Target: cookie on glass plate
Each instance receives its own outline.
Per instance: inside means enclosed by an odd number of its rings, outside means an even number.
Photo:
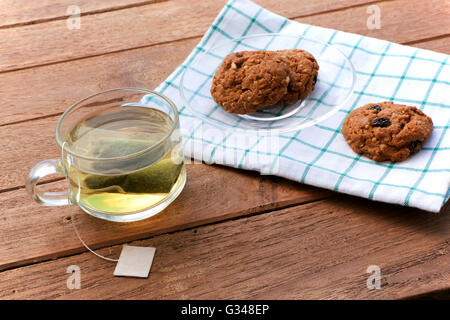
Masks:
[[[247,51],[237,52],[227,55],[223,62],[219,67],[215,73],[210,91],[213,98],[224,110],[230,113],[243,114],[248,114],[267,106],[275,105],[288,91],[288,85],[290,81],[290,73],[288,63],[273,51]]]
[[[290,80],[287,94],[277,103],[282,105],[289,104],[305,98],[314,90],[318,74],[319,66],[314,56],[305,50],[295,49],[288,49],[282,50],[275,51],[288,61],[290,73]]]

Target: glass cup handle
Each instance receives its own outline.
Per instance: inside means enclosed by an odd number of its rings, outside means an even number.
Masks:
[[[48,175],[56,173],[64,175],[64,170],[61,164],[60,159],[52,159],[48,160],[45,160],[38,163],[31,169],[26,185],[27,192],[36,203],[46,206],[62,206],[70,204],[68,191],[60,192],[46,192],[40,193],[36,190],[36,186],[40,179]]]

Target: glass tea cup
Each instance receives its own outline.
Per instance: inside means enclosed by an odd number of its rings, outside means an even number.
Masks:
[[[61,159],[45,160],[37,164],[31,169],[26,185],[28,193],[35,202],[47,206],[59,206],[75,204],[92,216],[111,221],[122,222],[137,221],[155,215],[166,207],[181,193],[186,181],[186,174],[179,130],[179,121],[177,107],[166,97],[152,90],[133,88],[119,88],[96,93],[72,105],[59,119],[56,129],[56,139],[61,151]],[[54,173],[64,175],[69,183],[69,190],[64,192],[38,192],[35,185],[44,177]]]

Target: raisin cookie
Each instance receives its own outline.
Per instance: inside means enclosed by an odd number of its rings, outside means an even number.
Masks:
[[[431,118],[415,107],[395,104],[391,102],[383,102],[375,104],[368,104],[356,109],[350,113],[344,122],[342,129],[343,134],[348,143],[355,152],[363,154],[376,161],[384,161],[389,160],[393,162],[403,161],[411,155],[419,151],[424,143],[432,133],[433,125]]]
[[[306,51],[298,49],[289,49],[285,50],[281,50],[275,51],[279,54],[289,63],[290,77],[287,94],[277,103],[283,105],[292,103],[305,98],[314,90],[318,75],[319,65],[313,55]]]
[[[263,107],[277,104],[288,91],[288,85],[290,81],[290,75],[288,63],[277,54],[271,51],[242,51],[227,55],[223,62],[215,73],[210,91],[213,98],[224,110],[230,113],[245,114],[252,113]]]

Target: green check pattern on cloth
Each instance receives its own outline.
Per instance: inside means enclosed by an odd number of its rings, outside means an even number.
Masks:
[[[156,90],[171,98],[179,108],[180,120],[184,151],[187,156],[210,163],[216,163],[280,176],[303,183],[374,200],[415,207],[437,213],[449,197],[450,164],[450,62],[447,55],[353,34],[297,23],[266,10],[248,0],[231,0],[222,10],[202,39],[182,65],[177,68]],[[357,72],[355,91],[345,107],[330,118],[316,125],[300,131],[273,137],[248,137],[230,132],[223,132],[200,120],[185,107],[179,95],[179,84],[181,75],[186,68],[201,52],[218,45],[225,40],[262,33],[281,33],[302,35],[333,45],[349,57]],[[421,152],[401,163],[376,163],[365,157],[354,153],[347,144],[340,131],[343,121],[352,110],[367,103],[389,100],[419,107],[434,120],[434,131]],[[210,74],[198,73],[198,79],[189,82],[192,86],[191,97],[210,98],[203,94],[209,90],[206,84],[215,71]],[[325,103],[319,99],[316,103]]]

